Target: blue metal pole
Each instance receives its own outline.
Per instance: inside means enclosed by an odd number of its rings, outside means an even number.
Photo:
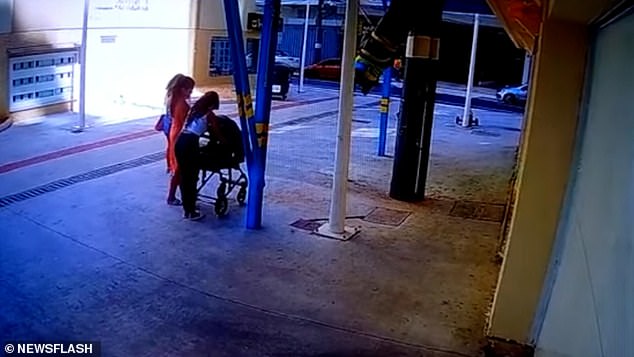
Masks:
[[[392,72],[389,67],[384,71],[383,78],[383,89],[382,98],[380,104],[380,116],[379,135],[378,152],[378,156],[385,156],[387,136],[387,131],[389,115],[389,110],[391,87]],[[385,11],[387,11],[389,4],[388,0],[382,0],[383,6]]]
[[[383,91],[381,100],[380,105],[380,114],[379,137],[378,152],[378,156],[385,156],[387,136],[387,132],[389,113],[390,96],[391,88],[391,68],[387,68],[384,72],[383,77]]]
[[[280,16],[281,0],[265,0],[261,38],[261,50],[258,62],[258,74],[257,78],[255,128],[258,143],[254,147],[254,163],[248,197],[249,205],[247,209],[247,229],[261,229],[263,196],[265,181],[266,156],[272,96],[272,87],[275,56],[277,45],[277,24]]]
[[[234,83],[236,91],[238,109],[242,132],[243,142],[245,149],[245,157],[247,162],[247,166],[250,172],[253,165],[253,148],[257,142],[255,135],[255,124],[253,120],[254,113],[247,70],[241,19],[238,0],[224,0],[225,11],[227,30],[229,36],[230,44],[231,57],[233,64]]]

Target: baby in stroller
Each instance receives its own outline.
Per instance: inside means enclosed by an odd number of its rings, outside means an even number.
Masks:
[[[245,158],[242,134],[236,122],[227,116],[223,115],[216,115],[216,128],[203,135],[200,158],[201,182],[198,188],[199,196],[208,200],[213,203],[216,215],[221,216],[226,215],[228,208],[228,197],[234,189],[239,188],[235,198],[241,206],[245,203],[247,191],[247,177],[241,167]],[[206,184],[217,174],[219,184],[216,191],[216,197],[209,196],[201,193]]]
[[[218,116],[213,112],[219,108],[219,96],[214,90],[204,94],[191,108],[182,131],[178,137],[175,146],[175,151],[177,162],[181,171],[181,181],[180,186],[184,212],[184,218],[192,220],[200,220],[205,216],[196,209],[196,202],[200,191],[216,172],[220,177],[220,184],[217,191],[218,197],[214,198],[216,214],[221,215],[227,212],[228,205],[226,195],[236,186],[242,187],[237,200],[243,202],[246,195],[246,177],[240,168],[240,164],[244,159],[244,154],[240,130],[232,120],[225,116]],[[241,174],[237,180],[232,179],[232,170],[237,170]],[[198,176],[202,169],[202,185],[197,188]],[[201,147],[201,138],[207,139],[207,144]],[[228,177],[223,174],[223,169],[229,170]]]

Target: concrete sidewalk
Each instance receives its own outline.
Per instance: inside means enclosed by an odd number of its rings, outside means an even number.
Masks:
[[[272,119],[264,208],[264,229],[250,232],[244,228],[244,210],[232,198],[229,215],[221,219],[210,216],[198,223],[181,220],[179,208],[164,205],[166,180],[161,155],[165,140],[159,135],[150,135],[28,165],[0,174],[0,251],[0,298],[5,303],[0,312],[0,335],[8,339],[88,339],[101,341],[106,356],[212,356],[480,356],[484,325],[499,268],[495,262],[498,234],[521,125],[521,115],[504,113],[477,112],[482,126],[472,131],[456,127],[452,120],[461,108],[437,105],[427,201],[414,205],[391,200],[387,195],[392,159],[376,156],[378,110],[374,107],[375,97],[356,97],[348,206],[349,224],[362,226],[362,233],[347,243],[311,235],[310,228],[323,222],[328,213],[336,132],[336,91],[323,90],[292,99],[299,105],[278,109]],[[103,140],[111,135],[142,130],[155,119],[150,118],[107,126],[98,125],[77,137],[49,122],[10,129],[1,135],[0,152],[10,152],[25,139],[47,137],[51,146],[63,140],[62,150],[76,140]],[[12,154],[17,160],[46,154],[46,143]],[[393,153],[395,120],[391,118],[387,153]],[[214,209],[202,203],[202,210],[211,215]],[[215,193],[214,184],[205,189]]]

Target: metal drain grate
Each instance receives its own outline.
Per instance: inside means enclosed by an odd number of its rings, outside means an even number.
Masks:
[[[108,166],[66,178],[58,180],[24,191],[0,198],[0,208],[4,207],[33,198],[71,186],[80,183],[111,175],[119,172],[138,167],[154,163],[165,159],[165,152],[158,152],[109,166]]]
[[[397,227],[399,226],[411,215],[412,211],[406,211],[390,209],[381,207],[377,207],[369,214],[363,219],[366,221],[372,223]]]
[[[292,225],[291,226],[298,229],[307,231],[312,232],[318,229],[324,223],[319,221],[311,220],[300,219],[290,224]]]
[[[449,215],[455,217],[485,221],[496,222],[502,222],[504,218],[505,205],[501,204],[491,204],[478,202],[464,201],[457,201],[452,208]]]

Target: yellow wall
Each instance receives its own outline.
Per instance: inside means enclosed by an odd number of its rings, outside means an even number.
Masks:
[[[197,85],[204,86],[232,83],[232,78],[229,76],[225,76],[213,77],[209,76],[210,44],[211,36],[227,36],[226,30],[218,30],[200,29],[195,31],[196,37],[194,49],[194,64],[193,77],[195,78]],[[259,34],[245,33],[243,38],[257,38]],[[252,83],[254,80],[255,76],[251,74],[250,79]]]
[[[226,30],[226,25],[224,7],[224,0],[200,0],[199,24],[199,28],[211,30]],[[255,0],[238,0],[242,25],[242,29],[246,29],[247,19],[247,13],[256,11]]]
[[[200,0],[198,22],[196,27],[193,51],[194,55],[194,64],[193,75],[198,85],[203,86],[224,85],[232,83],[233,79],[229,76],[213,77],[209,76],[210,42],[212,36],[227,36],[224,3],[222,0]],[[244,38],[259,38],[259,32],[246,31],[247,19],[247,14],[256,10],[254,0],[239,0],[241,20],[244,33]],[[253,84],[256,76],[250,76],[250,80]]]
[[[530,332],[544,281],[559,220],[562,203],[568,181],[586,66],[586,56],[588,39],[585,25],[548,18],[543,24],[534,67],[523,142],[521,152],[517,186],[517,198],[512,217],[504,263],[501,271],[489,326],[489,335],[525,343],[530,341]]]

